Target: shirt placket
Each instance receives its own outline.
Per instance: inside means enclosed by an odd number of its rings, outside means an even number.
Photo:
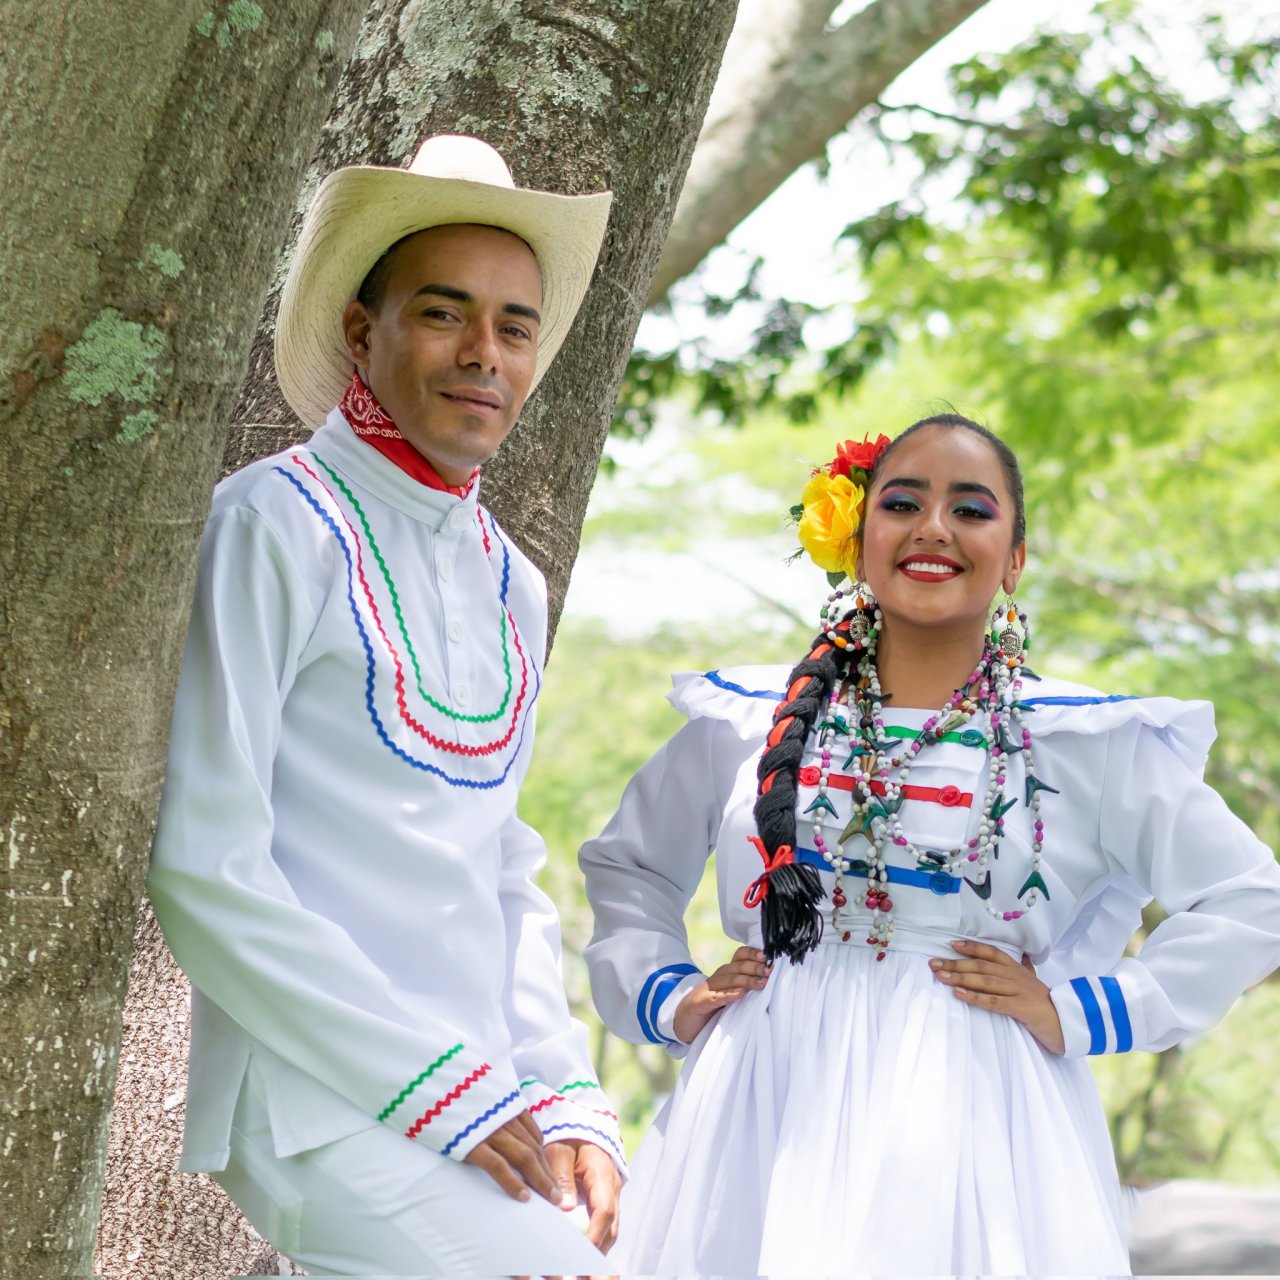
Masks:
[[[447,704],[461,717],[475,714],[478,691],[475,687],[474,667],[468,642],[470,617],[466,607],[466,584],[460,581],[460,549],[463,533],[472,515],[469,508],[458,504],[446,516],[434,539],[433,565],[441,609],[442,650]],[[464,742],[466,720],[457,719],[451,721],[454,740]]]

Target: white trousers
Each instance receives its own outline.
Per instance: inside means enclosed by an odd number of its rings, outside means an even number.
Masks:
[[[525,1203],[512,1199],[480,1170],[445,1157],[378,1124],[351,1136],[290,1157],[275,1156],[266,1109],[249,1080],[243,1088],[232,1129],[230,1162],[225,1170],[212,1174],[257,1230],[275,1248],[310,1274],[350,1276],[607,1275],[610,1265],[562,1211],[536,1195]]]

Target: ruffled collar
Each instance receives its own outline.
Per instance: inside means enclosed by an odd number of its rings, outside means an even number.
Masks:
[[[1188,767],[1200,772],[1216,734],[1212,704],[1204,701],[1188,701],[1172,698],[1107,694],[1086,686],[1048,676],[1024,682],[1021,704],[1031,712],[1026,723],[1036,739],[1056,733],[1096,734],[1108,732],[1132,720],[1156,730]],[[727,721],[744,740],[765,735],[771,726],[775,708],[783,698],[790,668],[779,664],[723,668],[703,673],[683,673],[673,676],[673,689],[667,700],[691,719],[704,717]]]

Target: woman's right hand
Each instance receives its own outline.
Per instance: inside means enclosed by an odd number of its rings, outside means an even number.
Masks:
[[[682,999],[676,1010],[673,1029],[677,1039],[686,1045],[693,1041],[714,1015],[729,1004],[737,1001],[750,992],[764,987],[772,967],[767,963],[763,952],[750,946],[742,946],[737,949],[729,962],[721,966],[705,981],[692,988]]]

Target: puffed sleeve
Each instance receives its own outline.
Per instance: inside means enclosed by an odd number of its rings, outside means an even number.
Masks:
[[[1052,987],[1051,994],[1062,1023],[1067,1056],[1166,1048],[1217,1023],[1242,992],[1280,966],[1280,869],[1273,855],[1155,727],[1134,721],[1109,733],[1099,816],[1099,840],[1114,868],[1151,894],[1170,915],[1150,935],[1136,958],[1125,958],[1106,973],[1077,975]]]
[[[595,919],[595,931],[586,953],[594,1000],[604,1022],[618,1035],[633,1042],[663,1044],[677,1057],[687,1050],[673,1035],[674,1012],[685,992],[705,979],[691,958],[683,913],[698,886],[715,841],[734,776],[746,748],[740,735],[724,720],[696,717],[675,734],[629,781],[617,812],[599,836],[583,845],[579,857]]]

